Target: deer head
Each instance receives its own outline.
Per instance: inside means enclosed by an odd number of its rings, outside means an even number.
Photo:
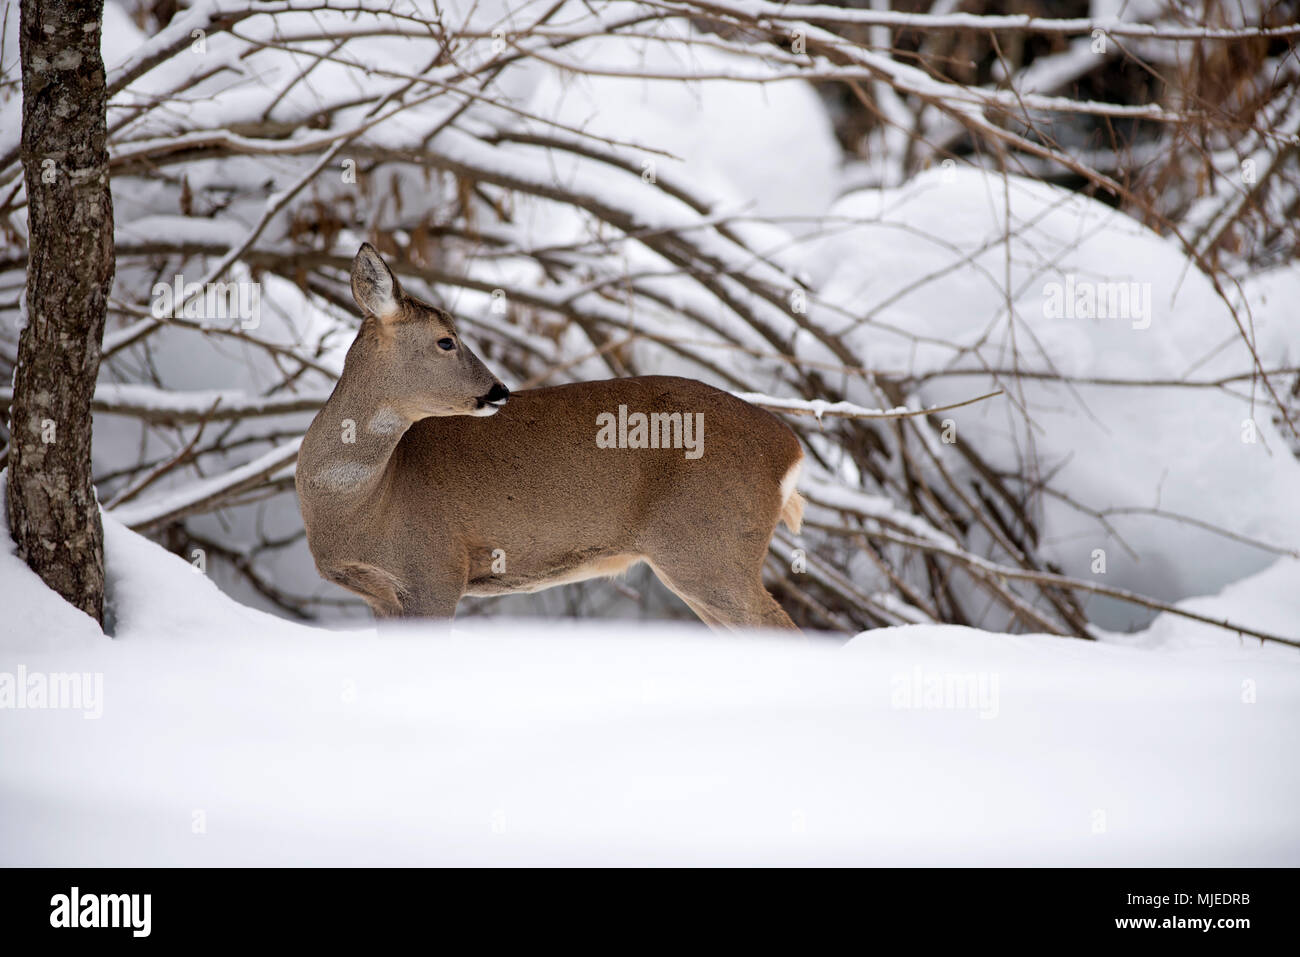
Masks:
[[[506,401],[510,392],[460,338],[451,314],[405,293],[394,275],[372,245],[363,242],[352,264],[351,283],[354,298],[365,319],[354,349],[364,350],[364,374],[386,408],[408,424],[430,416],[473,415],[493,415]],[[348,364],[354,365],[352,354]]]

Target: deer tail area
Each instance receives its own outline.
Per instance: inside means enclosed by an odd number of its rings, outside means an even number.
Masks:
[[[792,533],[799,533],[802,523],[805,501],[796,489],[803,463],[802,455],[790,466],[781,482],[781,497],[782,503],[779,518]]]

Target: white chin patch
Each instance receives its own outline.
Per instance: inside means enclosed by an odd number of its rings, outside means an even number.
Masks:
[[[501,407],[501,405],[489,403],[482,407],[474,410],[469,414],[476,417],[485,417],[494,415]]]

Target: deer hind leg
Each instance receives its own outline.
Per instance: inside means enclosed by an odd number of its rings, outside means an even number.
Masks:
[[[671,584],[663,573],[655,569],[657,577],[684,602],[701,621],[715,631],[725,631],[726,627],[722,620],[713,615],[707,606],[701,604],[676,588]]]
[[[799,629],[761,583],[761,559],[751,565],[717,564],[704,559],[669,557],[649,562],[656,575],[708,625],[716,630],[747,628],[759,628],[797,630]]]

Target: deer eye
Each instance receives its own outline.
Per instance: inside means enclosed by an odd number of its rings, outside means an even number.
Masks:
[[[452,351],[455,347],[455,343],[453,339],[448,337],[440,339],[437,343],[439,348],[445,351]]]

